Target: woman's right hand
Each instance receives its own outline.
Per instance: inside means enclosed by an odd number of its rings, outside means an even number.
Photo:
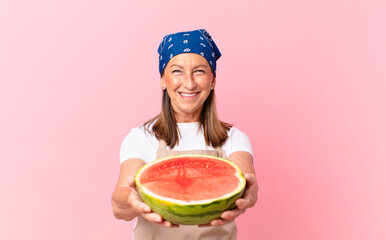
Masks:
[[[113,193],[112,198],[112,203],[114,216],[118,219],[122,219],[128,221],[132,220],[140,214],[150,213],[151,211],[150,207],[146,204],[141,201],[135,188],[135,185],[133,177],[130,177],[128,180],[127,187],[123,186],[117,186]]]
[[[164,227],[178,227],[178,225],[175,225],[168,221],[164,221],[160,215],[151,211],[151,207],[142,201],[136,189],[134,178],[132,173],[136,173],[143,163],[134,160],[132,161],[126,161],[122,163],[120,175],[117,185],[112,195],[112,203],[114,216],[118,219],[129,221],[140,215],[144,218],[149,221],[157,224]]]

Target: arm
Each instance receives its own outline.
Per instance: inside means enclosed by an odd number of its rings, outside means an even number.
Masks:
[[[141,200],[136,189],[135,184],[134,178],[136,173],[145,163],[142,159],[128,159],[121,164],[119,179],[111,198],[111,204],[112,202],[114,216],[118,219],[129,221],[140,215],[147,220],[161,225],[167,227],[171,227],[176,226],[167,221],[163,221],[161,216],[151,211],[151,208]]]
[[[136,173],[145,163],[142,159],[131,159],[123,162],[121,165],[120,173],[117,184],[113,192],[111,200],[114,215],[117,219],[121,219],[129,221],[137,217],[140,211],[147,212],[148,208],[143,204],[137,201],[136,196],[136,190],[135,188],[134,177]]]
[[[236,208],[232,210],[222,212],[221,219],[212,220],[211,225],[219,226],[223,225],[233,220],[240,215],[245,212],[247,208],[253,207],[257,201],[258,185],[256,181],[255,172],[253,165],[253,158],[251,154],[247,152],[242,151],[238,151],[231,154],[228,159],[236,164],[241,170],[245,177],[247,182],[245,190],[243,196],[236,201]]]

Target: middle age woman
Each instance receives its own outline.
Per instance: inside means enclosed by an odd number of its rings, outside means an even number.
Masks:
[[[138,128],[132,129],[122,143],[120,156],[121,168],[118,182],[112,196],[113,211],[116,218],[130,221],[138,216],[138,220],[134,232],[134,239],[139,240],[162,239],[169,240],[173,239],[194,240],[199,239],[224,240],[237,238],[237,232],[234,219],[257,202],[257,186],[253,164],[252,148],[248,136],[230,124],[220,121],[217,116],[215,103],[216,63],[221,54],[215,43],[207,31],[201,29],[193,31],[170,34],[164,37],[159,47],[159,70],[161,77],[161,87],[163,92],[161,113]],[[179,154],[206,154],[226,158],[240,167],[247,180],[247,185],[244,195],[236,201],[236,208],[222,213],[220,219],[216,219],[206,226],[177,226],[168,221],[163,220],[161,216],[151,211],[150,207],[141,201],[135,188],[134,177],[139,168],[145,164],[159,158]]]

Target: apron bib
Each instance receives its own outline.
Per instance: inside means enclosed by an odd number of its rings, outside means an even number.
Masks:
[[[179,228],[171,228],[163,227],[148,221],[141,216],[138,216],[137,224],[134,229],[134,240],[157,240],[161,239],[166,240],[237,240],[237,230],[235,222],[233,221],[222,226],[200,227],[193,225],[180,225]],[[219,157],[226,158],[225,152],[219,147],[215,148],[215,150],[197,150],[185,151],[167,150],[167,146],[165,141],[161,140],[159,142],[156,159],[170,156],[186,154],[196,154],[209,155]]]

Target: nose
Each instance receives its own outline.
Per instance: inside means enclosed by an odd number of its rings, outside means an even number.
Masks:
[[[188,89],[191,90],[195,88],[197,84],[196,84],[193,74],[188,73],[184,76],[183,81],[183,86]]]

